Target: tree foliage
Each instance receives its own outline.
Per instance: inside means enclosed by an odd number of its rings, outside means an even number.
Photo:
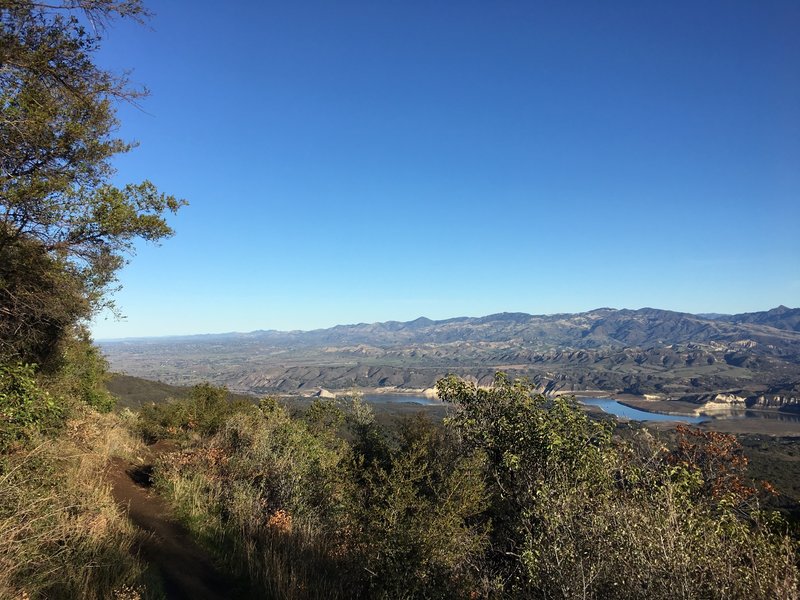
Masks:
[[[193,386],[187,399],[171,399],[159,404],[153,403],[144,405],[139,412],[139,431],[146,441],[151,443],[164,438],[187,438],[191,435],[210,435],[217,432],[232,414],[256,409],[253,403],[243,398],[229,399],[228,389],[204,383]]]
[[[730,436],[689,431],[671,452],[644,428],[631,438],[615,435],[611,423],[591,419],[569,398],[545,398],[526,383],[499,374],[491,387],[484,388],[452,376],[441,380],[436,389],[453,408],[443,424],[409,417],[389,428],[377,423],[369,406],[359,401],[315,401],[302,418],[294,418],[273,399],[230,415],[214,435],[196,439],[189,449],[164,458],[155,471],[157,484],[177,505],[191,527],[253,584],[256,596],[271,598],[513,598],[620,600],[690,598],[750,599],[799,598],[796,544],[777,515],[760,511],[756,497],[745,498],[739,451]]]
[[[438,381],[437,390],[441,398],[456,405],[456,410],[446,421],[446,425],[458,435],[466,449],[485,451],[491,501],[485,515],[492,525],[490,552],[487,558],[492,586],[499,586],[503,592],[529,595],[545,586],[543,567],[548,558],[548,548],[570,523],[573,517],[580,520],[592,517],[592,508],[607,498],[608,484],[606,465],[612,453],[611,430],[606,423],[591,420],[573,404],[575,400],[563,397],[550,400],[540,394],[535,394],[525,380],[512,381],[499,372],[492,387],[482,388],[456,377],[448,377]],[[577,559],[590,561],[598,548],[580,544],[570,535],[556,543],[562,546],[560,560],[564,566]]]
[[[487,472],[491,501],[485,515],[492,522],[491,543],[484,563],[489,595],[526,598],[798,598],[798,574],[795,549],[778,517],[759,510],[758,502],[741,477],[742,459],[732,435],[681,430],[683,438],[673,452],[669,452],[644,430],[633,442],[614,437],[608,424],[592,420],[568,398],[546,399],[523,381],[512,382],[499,373],[493,386],[485,389],[451,376],[436,385],[440,397],[455,404],[455,413],[447,419],[447,426],[458,433],[466,447],[482,449],[487,455]]]
[[[118,126],[115,108],[117,101],[134,101],[147,93],[131,87],[126,77],[100,68],[93,60],[105,25],[115,18],[143,19],[147,14],[139,0],[65,0],[49,4],[25,0],[0,0],[0,259],[0,313],[0,357],[53,365],[62,341],[73,333],[73,327],[110,303],[107,296],[115,280],[115,274],[133,252],[136,239],[156,241],[173,234],[164,216],[175,212],[186,202],[162,193],[149,181],[119,187],[111,183],[113,157],[134,147],[113,134]]]
[[[0,452],[6,452],[14,446],[24,444],[36,434],[58,426],[62,419],[62,410],[47,392],[39,387],[34,377],[34,368],[30,365],[5,366],[0,364]]]

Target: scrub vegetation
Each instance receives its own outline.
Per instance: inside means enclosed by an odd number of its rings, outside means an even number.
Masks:
[[[118,17],[140,20],[147,15],[139,0],[74,0],[43,3],[25,0],[0,0],[0,598],[133,598],[158,592],[158,586],[146,586],[146,572],[131,552],[137,534],[113,500],[103,474],[112,455],[124,455],[138,445],[119,418],[108,413],[115,403],[104,385],[107,364],[89,338],[86,325],[101,309],[113,307],[110,297],[118,270],[132,253],[137,240],[157,241],[173,233],[165,218],[185,202],[159,192],[149,181],[114,186],[111,159],[133,147],[117,137],[116,102],[140,99],[144,91],[133,88],[125,78],[97,66],[93,59],[105,26]]]
[[[137,540],[137,533],[114,501],[104,475],[112,456],[133,456],[142,446],[121,418],[113,414],[105,414],[39,387],[28,368],[10,374],[6,368],[0,398],[0,554],[0,598],[83,598],[90,599],[159,597],[159,586],[150,576],[145,566],[131,551]]]
[[[358,399],[315,401],[305,412],[293,416],[272,399],[239,408],[201,434],[191,417],[172,425],[186,443],[182,451],[164,455],[155,469],[157,489],[172,502],[194,533],[239,575],[249,580],[256,595],[278,598],[335,597],[408,598],[795,598],[798,592],[796,544],[779,514],[761,509],[760,498],[771,490],[746,478],[747,462],[734,436],[681,428],[677,445],[669,450],[644,428],[624,438],[613,434],[612,424],[591,419],[568,398],[551,400],[532,392],[531,385],[499,375],[489,389],[453,377],[440,380],[437,391],[454,407],[442,424],[408,416],[389,428],[377,424],[371,409]],[[158,411],[140,412],[140,428],[151,433]],[[193,400],[182,400],[163,412],[191,415]]]
[[[480,387],[451,375],[437,382],[438,395],[452,407],[442,422],[408,416],[387,427],[358,396],[345,401],[319,400],[302,412],[293,412],[268,397],[259,402],[231,397],[225,389],[202,383],[180,398],[156,404],[137,399],[138,412],[112,412],[114,400],[105,387],[108,366],[87,335],[86,322],[109,304],[116,274],[139,240],[157,241],[173,233],[165,219],[185,203],[145,182],[113,186],[111,159],[132,146],[116,138],[115,102],[138,99],[143,93],[92,62],[102,30],[114,18],[144,19],[147,13],[138,0],[70,0],[42,3],[26,0],[0,0],[0,599],[136,599],[168,596],[168,578],[139,550],[159,545],[135,526],[113,495],[108,471],[125,477],[120,461],[142,465],[134,474],[151,484],[190,532],[162,526],[182,541],[200,541],[226,570],[215,585],[231,585],[230,595],[260,598],[798,598],[797,544],[779,514],[762,509],[761,496],[771,490],[746,478],[747,464],[733,436],[682,429],[671,450],[643,429],[628,437],[617,436],[608,422],[589,419],[569,398],[547,399],[526,382],[498,374],[492,385]],[[160,453],[151,470],[138,459],[155,451],[144,443],[156,443]],[[187,548],[171,539],[175,553]]]

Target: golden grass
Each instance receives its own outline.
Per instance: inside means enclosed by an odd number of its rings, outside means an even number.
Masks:
[[[58,439],[41,439],[33,448],[0,457],[0,598],[80,598],[88,600],[112,598],[136,599],[143,596],[139,583],[144,567],[129,553],[137,533],[116,505],[103,473],[113,455],[134,456],[141,451],[141,445],[128,432],[122,421],[114,415],[102,415],[88,409],[80,409],[68,422]]]

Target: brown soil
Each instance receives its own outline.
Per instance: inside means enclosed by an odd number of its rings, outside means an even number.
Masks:
[[[126,510],[131,521],[142,531],[135,551],[161,578],[166,596],[169,600],[215,600],[242,597],[235,583],[217,569],[211,556],[172,515],[167,503],[150,489],[152,465],[135,465],[120,458],[113,458],[108,473],[115,501]],[[169,449],[163,447],[152,448],[151,458]]]

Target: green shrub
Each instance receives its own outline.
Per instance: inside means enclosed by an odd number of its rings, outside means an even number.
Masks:
[[[365,480],[359,494],[355,521],[358,525],[358,543],[354,552],[368,577],[362,585],[367,597],[390,598],[442,598],[465,597],[481,588],[480,575],[475,568],[487,542],[487,524],[475,519],[487,507],[483,471],[485,457],[480,453],[461,455],[442,428],[422,419],[412,419],[400,426],[400,447],[392,452],[386,467],[375,464],[363,474]]]
[[[347,510],[352,495],[347,467],[348,447],[336,434],[334,428],[320,427],[302,419],[294,419],[274,401],[267,399],[256,408],[231,415],[215,436],[180,454],[165,457],[156,470],[157,485],[176,505],[191,529],[222,555],[234,572],[245,575],[268,598],[345,597],[346,561],[340,549],[349,537]]]
[[[80,327],[74,337],[65,343],[62,368],[53,379],[53,386],[60,391],[61,396],[68,397],[81,402],[101,412],[109,412],[114,408],[116,401],[115,397],[105,388],[105,383],[109,377],[108,372],[108,363],[99,350],[92,342],[87,331]]]
[[[357,399],[346,402],[316,401],[301,418],[294,418],[273,400],[261,401],[258,410],[232,415],[213,437],[193,449],[165,459],[156,470],[158,487],[174,500],[188,524],[268,598],[451,597],[480,588],[474,567],[486,539],[486,525],[472,520],[485,506],[481,453],[462,456],[442,428],[425,421],[409,421],[392,439],[374,423],[370,408]]]
[[[4,452],[18,445],[23,445],[37,434],[49,432],[59,427],[63,422],[64,411],[53,399],[50,394],[40,388],[35,378],[35,367],[31,365],[15,364],[17,365],[0,365],[0,452]]]
[[[590,419],[568,398],[550,400],[535,394],[525,382],[511,382],[500,373],[492,388],[482,389],[453,377],[438,382],[439,396],[456,404],[456,411],[446,422],[468,448],[482,449],[487,455],[486,474],[492,500],[484,516],[492,525],[490,552],[485,555],[482,569],[498,586],[494,592],[504,597],[628,599],[641,598],[797,598],[798,574],[794,544],[775,515],[760,512],[756,503],[744,504],[737,451],[719,435],[699,436],[705,443],[685,443],[678,454],[670,455],[644,431],[633,445],[612,437],[608,425]]]
[[[344,421],[347,427],[346,432],[351,444],[355,459],[359,462],[359,470],[363,472],[372,467],[379,466],[388,467],[390,459],[390,445],[386,431],[376,422],[374,412],[371,406],[362,400],[361,395],[357,394],[343,399]]]
[[[144,405],[139,412],[139,430],[146,441],[153,442],[159,439],[185,439],[192,433],[202,436],[210,436],[217,432],[228,417],[236,413],[255,410],[255,403],[240,398],[229,400],[228,389],[204,383],[193,387],[188,398],[179,400],[172,399],[164,403]]]
[[[762,511],[740,476],[744,467],[739,449],[721,434],[692,434],[671,454],[644,429],[625,440],[613,436],[611,424],[590,419],[570,398],[549,399],[535,393],[527,383],[498,376],[493,387],[483,389],[454,377],[439,381],[439,395],[456,406],[442,426],[418,417],[404,419],[391,431],[378,425],[369,406],[355,398],[347,402],[317,401],[300,417],[294,418],[272,398],[244,411],[229,411],[221,396],[204,387],[194,400],[165,406],[158,428],[181,427],[196,419],[195,430],[216,431],[211,437],[194,437],[194,447],[164,458],[156,470],[157,487],[173,500],[189,526],[237,572],[252,582],[258,596],[270,598],[541,598],[630,600],[641,598],[797,599],[798,574],[796,548],[779,517]]]

